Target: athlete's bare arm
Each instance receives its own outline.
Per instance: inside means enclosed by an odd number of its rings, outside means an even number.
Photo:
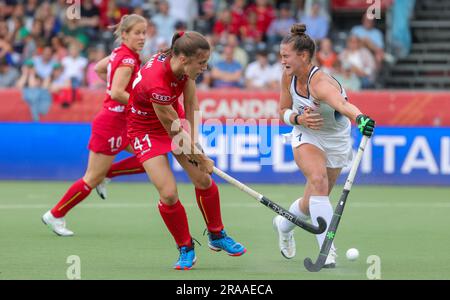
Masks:
[[[316,75],[319,75],[312,78],[310,85],[310,92],[315,99],[325,102],[337,111],[346,116],[351,120],[356,121],[356,117],[362,113],[357,107],[347,101],[341,94],[340,89],[337,83],[330,77],[326,74],[322,73]]]
[[[161,105],[156,103],[152,103],[156,114],[161,123],[167,132],[168,132],[169,136],[176,139],[175,143],[179,143],[179,146],[183,148],[183,153],[187,156],[189,160],[194,161],[198,163],[201,170],[212,174],[212,168],[214,165],[213,161],[204,154],[202,152],[195,144],[194,140],[192,140],[190,135],[181,125],[181,123],[177,113],[174,108],[170,105]]]
[[[199,124],[195,124],[194,119],[195,112],[199,112],[199,108],[198,99],[196,93],[196,88],[195,81],[189,78],[183,91],[184,105],[185,112],[186,116],[186,120],[189,122],[191,137],[194,143],[198,142],[198,135],[196,126]]]
[[[94,69],[96,73],[100,78],[106,82],[107,80],[107,66],[109,62],[109,55],[101,60],[96,64]]]
[[[279,111],[280,120],[284,120],[284,115],[288,109],[292,109],[292,97],[289,88],[292,77],[287,75],[283,72],[281,84]],[[309,108],[305,108],[304,113],[298,116],[297,119],[298,124],[311,129],[320,129],[323,123],[323,120],[320,116],[320,114],[312,112]],[[292,112],[289,118],[291,124],[295,124],[295,119],[298,114],[296,112]]]
[[[123,104],[128,104],[129,96],[130,96],[126,89],[131,79],[133,72],[133,68],[128,66],[121,66],[116,69],[114,76],[112,80],[111,89],[111,98],[114,100]]]
[[[292,77],[287,75],[283,71],[281,82],[280,100],[279,105],[279,112],[280,120],[284,120],[284,115],[287,109],[292,109],[292,100],[291,95],[289,89],[289,85]],[[292,114],[290,117],[291,124],[294,124],[295,120],[294,121],[295,114]]]

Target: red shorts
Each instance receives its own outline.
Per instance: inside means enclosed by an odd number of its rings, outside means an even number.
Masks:
[[[106,155],[116,155],[123,150],[129,145],[129,140],[127,134],[125,115],[121,113],[111,112],[105,109],[103,109],[95,118],[92,124],[92,131],[88,146],[88,149],[96,153],[100,153]]]
[[[151,135],[147,133],[143,133],[130,136],[130,142],[136,155],[136,156],[141,164],[147,160],[160,155],[163,155],[170,152],[175,149],[172,144],[172,140],[167,134],[163,135]]]

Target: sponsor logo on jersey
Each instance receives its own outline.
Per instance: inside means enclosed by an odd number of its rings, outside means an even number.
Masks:
[[[149,113],[145,112],[135,109],[132,105],[131,109],[132,113],[139,115],[143,115],[144,116],[148,114]]]
[[[152,93],[152,98],[158,101],[165,102],[171,101],[171,100],[173,97],[165,95],[161,95],[156,93]]]
[[[170,83],[171,87],[176,87],[179,85],[175,82],[172,82]]]
[[[111,111],[120,113],[125,111],[125,106],[121,105],[113,107],[111,107],[107,108]]]
[[[124,58],[122,61],[123,65],[124,64],[134,65],[135,64],[135,60],[132,58]]]
[[[163,54],[160,54],[157,59],[158,61],[163,62],[166,60],[167,56]]]

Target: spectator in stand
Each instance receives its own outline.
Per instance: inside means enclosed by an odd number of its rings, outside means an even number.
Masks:
[[[54,63],[53,70],[51,76],[47,78],[44,84],[48,89],[51,94],[53,99],[53,103],[59,104],[64,108],[69,108],[75,98],[73,96],[73,92],[70,79],[66,78],[64,74],[63,66],[59,63]]]
[[[53,37],[57,36],[61,28],[61,24],[59,24],[57,18],[53,16],[49,17],[43,21],[43,40],[44,38],[46,44],[50,44]]]
[[[240,28],[246,21],[247,16],[245,12],[246,0],[234,0],[232,5],[231,8],[231,21],[233,28]]]
[[[253,51],[257,44],[262,42],[264,35],[264,33],[257,24],[257,14],[253,11],[249,11],[247,17],[247,18],[244,22],[240,28],[240,33],[243,43],[247,45],[245,46],[248,51]]]
[[[334,52],[333,47],[332,41],[328,38],[325,38],[320,41],[319,48],[318,52],[317,50],[316,58],[318,63],[322,70],[330,74],[332,73],[337,60],[338,60],[337,54]]]
[[[95,67],[98,62],[103,59],[106,55],[105,49],[101,45],[96,47],[92,47],[88,49],[88,59],[89,63],[87,67],[86,76],[86,84],[88,88],[93,89],[106,89],[106,82],[98,76],[98,75],[95,71]]]
[[[67,11],[67,4],[66,0],[58,0],[56,1],[52,1],[51,3],[52,11],[57,20],[58,24],[62,25],[66,19]]]
[[[82,0],[81,3],[80,13],[81,17],[79,21],[79,25],[90,39],[93,40],[98,36],[98,32],[100,23],[100,11],[96,5],[94,4],[93,0]]]
[[[279,90],[281,87],[281,80],[283,72],[283,67],[281,63],[281,57],[278,53],[277,60],[271,67],[272,68],[270,82],[270,88],[275,90]]]
[[[225,9],[218,13],[217,20],[214,25],[213,29],[213,33],[216,37],[217,39],[222,40],[229,34],[239,34],[239,27],[232,23],[232,15],[230,10],[229,9]]]
[[[160,37],[158,34],[157,28],[153,22],[152,21],[148,21],[145,44],[144,47],[141,52],[141,59],[144,64],[155,54],[157,53],[159,49],[159,45],[164,42],[164,38]]]
[[[122,12],[115,1],[109,1],[107,5],[106,16],[105,16],[103,21],[104,25],[106,28],[109,26],[119,23],[122,17]]]
[[[333,70],[334,68],[334,71],[332,75],[341,85],[346,91],[359,91],[361,88],[361,82],[357,75],[352,71],[352,67],[351,65],[347,63],[341,64],[339,60],[335,63]]]
[[[175,31],[175,25],[177,21],[174,17],[169,14],[169,3],[165,0],[161,0],[158,7],[160,11],[151,19],[155,24],[157,28],[157,32],[159,33],[159,36],[163,37],[168,44],[170,44],[172,38]]]
[[[290,5],[287,3],[282,3],[280,6],[279,14],[277,18],[273,20],[268,29],[267,35],[269,43],[273,45],[280,43],[284,36],[286,36],[290,31],[291,26],[296,22],[295,18],[293,17],[290,9]]]
[[[50,2],[46,1],[40,5],[36,14],[35,19],[43,21],[43,38],[46,44],[50,43],[52,38],[58,34],[61,29],[61,24],[58,18],[54,14]]]
[[[211,72],[212,66],[216,65],[218,62],[222,60],[220,53],[217,50],[216,45],[217,47],[217,42],[213,37],[212,35],[207,35],[205,37],[210,45],[210,57],[208,61],[208,68],[198,77],[196,81],[198,90],[199,89],[206,90],[212,87],[212,76]]]
[[[13,8],[12,13],[9,17],[4,20],[6,20],[8,25],[8,29],[11,34],[10,38],[14,35],[14,31],[17,30],[15,22],[18,20],[20,20],[27,30],[30,30],[33,22],[33,18],[25,15],[25,11],[24,4],[18,4]]]
[[[268,59],[268,55],[267,51],[263,50],[259,50],[256,55],[256,60],[248,65],[245,72],[245,87],[249,89],[267,89],[271,88],[272,78],[272,74],[273,70],[269,63]]]
[[[303,15],[300,19],[300,23],[306,24],[307,32],[306,32],[314,41],[319,41],[324,38],[327,37],[329,29],[329,19],[325,16],[320,14],[321,10],[321,4],[318,2],[314,2],[311,8],[310,14]]]
[[[367,13],[364,13],[362,17],[362,25],[358,25],[353,27],[350,34],[355,36],[359,38],[363,46],[371,51],[375,57],[378,69],[380,67],[385,57],[384,50],[384,38],[383,34],[380,30],[375,27],[375,19],[370,18]]]
[[[195,21],[195,26],[196,30],[204,34],[209,33],[214,26],[215,22],[216,15],[215,10],[215,5],[214,0],[204,0],[199,6],[199,15],[197,19]]]
[[[22,52],[24,47],[25,41],[25,37],[30,34],[29,33],[29,32],[25,26],[23,20],[23,18],[16,17],[12,17],[10,21],[11,21],[11,26],[12,30],[9,30],[10,34],[9,35],[9,40],[12,44],[14,50],[15,48],[15,52]]]
[[[79,24],[79,20],[75,18],[73,19],[67,19],[66,17],[66,20],[63,25],[62,30],[63,43],[67,45],[68,45],[75,42],[81,42],[85,47],[87,44],[89,39],[85,31]]]
[[[205,73],[211,70],[211,66],[213,66],[222,59],[222,55],[221,54],[218,50],[217,48],[218,42],[214,37],[213,35],[207,35],[205,37],[210,45],[210,53],[211,51],[210,57],[208,63],[208,70],[203,73]]]
[[[60,62],[63,58],[67,56],[68,52],[66,47],[65,47],[63,43],[63,39],[60,37],[56,36],[51,39],[51,46],[54,54],[54,58],[55,60]]]
[[[25,16],[30,18],[34,19],[35,14],[38,8],[39,3],[38,0],[28,0],[26,1],[25,2]]]
[[[233,47],[226,45],[223,51],[223,60],[219,61],[214,67],[213,65],[212,73],[213,87],[218,88],[231,88],[233,87],[238,88],[242,87],[242,79],[243,67],[238,61],[234,60],[233,55],[234,51]]]
[[[198,15],[198,0],[168,0],[170,9],[169,14],[178,21],[181,21],[191,28],[194,20]]]
[[[275,12],[271,5],[269,4],[267,0],[256,0],[254,4],[249,7],[246,12],[247,16],[248,15],[252,12],[256,13],[256,20],[257,18],[256,24],[258,31],[262,32],[265,37],[265,35],[270,25],[275,18]]]
[[[410,52],[412,44],[412,40],[410,22],[414,9],[416,0],[395,0],[392,6],[392,26],[390,32],[391,35],[390,40],[392,41],[393,53],[397,58],[403,58],[407,56]]]
[[[352,72],[354,72],[359,78],[361,82],[362,89],[373,88],[374,84],[376,75],[376,63],[374,58],[371,52],[366,48],[362,46],[360,41],[358,37],[352,34],[347,41],[347,47],[339,55],[339,59],[342,66],[349,65]]]
[[[43,1],[38,7],[34,14],[34,18],[37,19],[44,21],[49,18],[53,16],[54,16],[50,2],[51,1]]]
[[[5,57],[1,58],[0,59],[0,88],[6,88],[13,87],[16,83],[17,79],[21,76],[20,75],[17,69],[9,65],[5,58]]]
[[[43,79],[38,76],[35,71],[32,60],[26,60],[22,68],[22,74],[17,82],[16,87],[22,90],[22,95],[24,100],[28,103],[31,113],[33,121],[39,122],[40,116],[47,114],[51,104],[52,98],[44,83]]]
[[[244,69],[247,66],[249,58],[247,52],[242,48],[241,48],[239,43],[238,36],[234,34],[228,34],[226,40],[225,45],[229,46],[233,48],[233,56],[234,60],[238,61]]]
[[[37,55],[33,57],[33,62],[35,67],[36,73],[40,78],[46,79],[51,75],[53,68],[53,67],[56,62],[53,58],[53,51],[51,47],[52,46],[45,46],[43,50],[41,55]]]
[[[188,30],[187,24],[185,22],[181,21],[177,21],[175,25],[175,31],[178,32],[183,32]]]
[[[63,58],[62,63],[64,70],[64,74],[65,78],[71,79],[72,87],[75,89],[81,86],[82,82],[83,83],[86,66],[87,68],[88,61],[85,57],[81,56],[80,53],[81,47],[79,43],[73,42],[69,47],[69,55]]]
[[[25,38],[25,43],[24,48],[22,52],[22,61],[29,60],[27,59],[32,59],[33,56],[42,49],[45,44],[45,40],[43,40],[43,22],[39,20],[35,20],[33,23],[31,31]]]
[[[12,46],[8,38],[9,33],[7,25],[5,21],[0,21],[0,59],[5,58],[8,64],[13,64],[12,53]]]

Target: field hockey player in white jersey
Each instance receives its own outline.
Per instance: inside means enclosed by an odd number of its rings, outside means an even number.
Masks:
[[[315,43],[305,32],[307,27],[303,24],[294,24],[291,28],[291,32],[282,40],[280,49],[281,61],[283,67],[282,84],[280,99],[279,113],[285,124],[293,126],[291,137],[292,149],[295,161],[300,170],[306,178],[306,184],[303,195],[290,206],[290,212],[307,220],[311,217],[313,223],[317,225],[317,216],[323,217],[329,225],[333,215],[333,209],[329,200],[330,193],[342,169],[352,162],[351,120],[355,121],[361,134],[371,137],[376,122],[363,113],[355,106],[348,102],[346,94],[341,85],[332,77],[313,65],[312,60],[315,54]],[[293,231],[295,225],[281,216],[276,216],[273,221],[273,225],[279,236],[279,245],[281,253],[285,258],[294,258],[296,249]],[[336,249],[333,244],[324,267],[333,268],[336,263]],[[316,236],[320,249],[325,237],[326,231]]]

